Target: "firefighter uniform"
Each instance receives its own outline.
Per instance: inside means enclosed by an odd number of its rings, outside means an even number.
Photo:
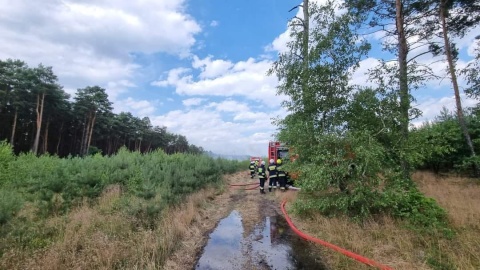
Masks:
[[[269,177],[269,190],[271,193],[272,188],[272,186],[275,190],[277,186],[277,167],[273,160],[274,159],[270,160],[270,163],[268,167]]]
[[[250,174],[251,178],[254,178],[255,174],[255,165],[253,161],[251,161],[249,166]]]
[[[277,160],[277,174],[278,178],[277,179],[280,185],[280,189],[281,191],[285,191],[287,176],[286,172],[283,170],[282,166],[282,162],[279,158],[279,160]]]
[[[262,161],[262,163],[258,168],[258,173],[260,184],[260,193],[265,194],[264,187],[265,181],[267,176],[266,173],[266,169],[264,163],[264,161]]]

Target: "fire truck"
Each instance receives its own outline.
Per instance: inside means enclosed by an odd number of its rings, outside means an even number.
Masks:
[[[275,142],[271,141],[270,143],[269,141],[268,152],[268,159],[270,160],[274,159],[275,164],[279,158],[283,161],[284,161],[288,158],[291,162],[295,161],[298,157],[298,155],[297,154],[293,155],[289,155],[290,147],[289,147],[284,143],[276,141]],[[299,178],[298,177],[298,173],[296,172],[290,172],[287,180],[287,186],[291,186],[293,189],[294,181]]]
[[[250,161],[255,161],[253,162],[257,161],[259,165],[260,163],[261,165],[262,159],[261,157],[252,157],[254,156],[250,157]]]
[[[273,141],[269,142],[268,151],[268,159],[271,160],[273,159],[275,163],[278,160],[276,159],[281,159],[283,160],[288,157],[289,148],[284,143],[280,142],[271,142]]]

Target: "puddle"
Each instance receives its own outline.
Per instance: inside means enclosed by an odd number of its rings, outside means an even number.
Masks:
[[[266,217],[264,221],[255,228],[251,235],[246,238],[242,238],[243,230],[240,213],[233,211],[229,216],[220,221],[216,229],[211,233],[210,238],[196,266],[196,269],[269,269],[327,269],[322,262],[322,258],[314,255],[309,252],[312,244],[302,239],[291,231],[283,216]]]
[[[243,259],[241,245],[243,230],[241,217],[237,210],[233,210],[229,216],[221,220],[214,231],[210,235],[210,237],[196,266],[196,269],[200,270],[213,269],[242,269]]]

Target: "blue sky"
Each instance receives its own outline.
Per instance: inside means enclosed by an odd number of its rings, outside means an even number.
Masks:
[[[104,87],[113,103],[115,112],[128,111],[139,117],[148,116],[154,125],[166,126],[170,131],[187,136],[189,142],[221,154],[267,155],[267,144],[277,129],[271,123],[272,118],[287,114],[279,105],[285,97],[276,95],[277,78],[266,76],[266,72],[288,40],[287,22],[297,11],[287,12],[301,2],[290,0],[254,0],[232,1],[208,0],[141,0],[137,1],[119,0],[47,0],[39,1],[17,0],[0,0],[0,35],[3,41],[0,45],[0,59],[11,58],[25,60],[31,67],[41,63],[53,67],[66,91],[72,94],[79,88],[94,85]],[[429,82],[425,88],[415,92],[418,107],[424,112],[424,116],[415,123],[434,118],[443,107],[454,108],[454,101],[449,78],[438,81]],[[474,34],[480,32],[478,28],[473,30],[463,38],[456,41],[460,49],[459,68],[464,66],[473,58]],[[352,83],[368,85],[364,72],[375,65],[381,52],[375,49],[362,61],[360,69],[352,76]],[[445,63],[435,63],[431,66],[439,76],[444,76]],[[436,60],[429,56],[419,59],[424,63],[430,63]],[[463,97],[464,105],[471,106],[477,102]],[[380,35],[371,35],[370,42],[379,43]]]

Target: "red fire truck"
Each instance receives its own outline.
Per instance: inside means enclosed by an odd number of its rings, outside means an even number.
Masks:
[[[250,157],[250,161],[255,161],[253,162],[258,161],[258,164],[261,164],[262,160],[262,158],[260,157]]]
[[[284,160],[288,158],[289,160],[293,162],[294,161],[298,158],[298,154],[291,155],[291,152],[289,156],[290,147],[289,147],[284,143],[280,142],[276,141],[278,142],[269,142],[268,151],[268,155],[269,153],[268,159],[271,160],[273,159],[275,163],[276,163],[278,159],[282,159],[283,162]],[[294,172],[290,172],[289,174],[289,178],[290,180],[294,180],[298,179],[298,173]],[[292,182],[287,182],[288,185],[292,185],[294,183]]]
[[[271,160],[273,159],[275,163],[278,160],[276,159],[280,159],[284,160],[288,155],[289,149],[284,143],[280,142],[269,142],[268,151],[268,159]]]

